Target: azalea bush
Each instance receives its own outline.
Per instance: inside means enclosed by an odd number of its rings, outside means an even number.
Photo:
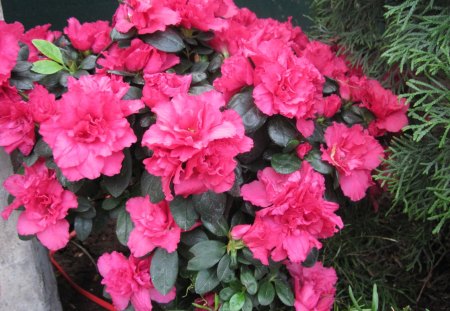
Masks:
[[[15,209],[19,212],[17,230],[22,239],[36,237],[47,248],[54,251],[66,247],[73,229],[78,240],[84,241],[93,230],[107,230],[108,219],[116,219],[116,238],[130,250],[125,253],[112,250],[98,258],[98,267],[106,293],[117,310],[187,309],[208,310],[330,310],[333,306],[337,276],[334,270],[318,261],[322,241],[345,227],[337,212],[339,208],[352,208],[349,203],[378,192],[371,174],[380,164],[391,136],[407,124],[405,102],[357,69],[350,67],[344,56],[336,56],[336,48],[310,39],[289,21],[282,23],[272,19],[259,19],[251,10],[237,8],[231,0],[213,1],[190,1],[166,0],[157,2],[130,0],[121,2],[110,25],[106,20],[82,24],[72,17],[62,32],[49,31],[50,25],[39,26],[26,32],[20,23],[0,23],[0,46],[4,55],[0,64],[0,144],[13,157],[16,172],[3,183],[12,198],[2,214],[6,220]]]

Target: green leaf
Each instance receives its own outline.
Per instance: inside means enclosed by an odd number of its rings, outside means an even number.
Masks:
[[[180,196],[176,196],[169,204],[172,215],[175,221],[181,229],[186,230],[190,229],[195,223],[198,219],[198,215],[195,209],[191,198],[184,198]]]
[[[121,244],[126,246],[131,232],[133,229],[133,224],[131,220],[130,214],[123,207],[118,214],[118,216],[116,226],[116,234],[118,239]]]
[[[226,200],[227,202],[226,196],[223,192],[219,194],[212,191],[208,191],[200,195],[193,195],[193,202],[196,210],[200,215],[202,219],[208,222],[214,222],[218,220],[223,214],[225,210]]]
[[[377,285],[375,284],[373,285],[372,298],[372,302],[371,311],[378,311],[379,305],[379,298],[377,289]]]
[[[197,229],[187,232],[183,232],[181,238],[181,242],[186,245],[188,246],[192,246],[202,241],[208,240],[208,236],[202,230],[197,228]]]
[[[261,305],[266,306],[271,304],[275,296],[275,290],[273,286],[269,280],[267,280],[262,283],[258,292],[258,301]]]
[[[251,299],[247,294],[245,297],[245,301],[243,306],[242,307],[242,311],[252,311],[253,309],[253,303]]]
[[[61,51],[57,46],[50,42],[45,40],[37,39],[33,39],[35,40],[32,40],[33,45],[44,55],[60,64],[63,64],[63,59]]]
[[[202,241],[196,244],[188,250],[195,256],[201,256],[205,254],[205,253],[209,253],[214,257],[218,257],[218,258],[217,262],[222,257],[226,250],[226,245],[223,243],[219,241],[211,240],[205,240],[207,241]]]
[[[200,295],[202,295],[207,293],[213,290],[220,282],[216,274],[216,269],[212,268],[211,269],[203,270],[198,273],[196,278],[194,288],[195,286],[195,292]]]
[[[276,293],[278,297],[281,301],[284,304],[288,306],[293,306],[294,304],[294,296],[292,291],[290,287],[286,282],[279,280],[276,279],[274,282],[275,286]]]
[[[56,62],[49,60],[41,60],[34,62],[32,68],[30,69],[34,72],[41,74],[49,75],[58,72],[64,68],[61,65]]]
[[[310,267],[314,266],[318,259],[319,252],[317,248],[315,247],[313,247],[307,257],[302,263],[302,266],[306,267]]]
[[[133,38],[136,34],[136,29],[134,28],[130,29],[128,32],[124,33],[122,33],[113,28],[110,34],[111,39],[114,41],[125,40]]]
[[[114,198],[106,198],[102,203],[101,208],[104,210],[108,210],[106,211],[112,210],[119,206],[121,202],[121,200]]]
[[[28,241],[34,238],[36,236],[34,235],[22,235],[18,234],[18,238],[22,241]]]
[[[333,173],[334,170],[332,166],[321,160],[321,153],[317,150],[311,150],[305,158],[317,172],[324,174],[329,174]]]
[[[227,221],[225,220],[223,216],[216,221],[210,222],[209,222],[203,219],[202,218],[202,223],[205,228],[216,236],[223,237],[227,236],[228,234],[229,229]]]
[[[301,161],[296,155],[292,154],[287,154],[279,153],[273,155],[271,161],[271,165],[274,169],[276,171],[281,174],[289,174],[294,172],[298,170],[301,166]]]
[[[169,254],[165,249],[157,248],[153,255],[151,263],[151,274],[152,282],[157,290],[163,295],[167,295],[173,287],[176,281],[178,273],[178,253],[175,251]]]
[[[91,70],[95,68],[96,64],[97,56],[95,55],[90,55],[88,56],[82,60],[81,64],[80,64],[79,68],[86,70]]]
[[[78,203],[78,207],[76,208],[75,212],[79,213],[83,213],[86,212],[92,208],[93,208],[93,206],[89,200],[87,198],[79,196],[77,199]]]
[[[222,289],[219,294],[221,300],[224,301],[228,301],[233,295],[236,291],[232,288],[230,287],[226,287]]]
[[[288,119],[280,117],[274,117],[269,122],[268,129],[268,133],[271,140],[276,144],[282,147],[287,147],[290,141],[295,140],[299,135],[298,131],[294,126]]]
[[[220,260],[218,265],[217,268],[217,275],[219,280],[227,283],[231,281],[232,280],[234,276],[234,272],[230,268],[230,264],[231,260],[229,255],[224,255]]]
[[[161,178],[150,174],[146,171],[144,171],[141,177],[140,187],[141,193],[144,196],[149,195],[150,197],[150,201],[153,203],[157,203],[165,199],[165,196],[162,190],[162,187]]]
[[[322,92],[325,96],[333,94],[337,92],[339,88],[337,82],[331,79],[327,78],[326,77],[326,81],[323,86],[323,90]]]
[[[74,227],[76,234],[77,238],[81,241],[83,241],[88,237],[92,230],[92,226],[93,224],[92,219],[89,219],[77,216],[74,221]]]
[[[175,30],[169,28],[164,31],[158,31],[154,33],[142,36],[142,39],[147,43],[151,45],[157,49],[161,51],[172,53],[178,52],[184,49],[185,46],[181,37]]]
[[[240,281],[246,288],[248,293],[252,295],[256,294],[258,289],[258,284],[250,269],[249,269],[245,267],[241,267]]]
[[[38,155],[42,157],[51,157],[52,155],[52,151],[48,144],[42,139],[39,139],[36,144],[33,151]]]
[[[28,166],[32,166],[39,158],[39,154],[38,156],[35,152],[33,152],[28,156],[23,158],[23,162]]]
[[[132,160],[130,152],[128,149],[125,149],[124,152],[125,157],[122,163],[122,167],[120,173],[110,177],[105,175],[103,178],[103,184],[107,191],[113,196],[117,198],[123,193],[128,186],[130,182],[132,174]]]
[[[267,121],[267,116],[260,111],[256,106],[253,99],[252,91],[246,91],[241,93],[235,94],[231,99],[228,104],[228,108],[232,109],[238,113],[241,117],[245,128],[246,133],[250,133],[254,132],[262,126]]]
[[[130,86],[130,87],[127,92],[122,99],[125,100],[129,100],[140,99],[142,96],[142,89],[139,88],[134,86]]]
[[[245,302],[245,294],[241,292],[239,293],[235,293],[231,298],[229,301],[230,311],[237,311],[241,310]]]

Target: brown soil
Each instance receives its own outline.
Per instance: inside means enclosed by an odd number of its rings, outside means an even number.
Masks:
[[[115,221],[111,220],[103,230],[97,233],[93,232],[86,240],[82,242],[76,239],[70,242],[67,247],[55,254],[55,259],[72,279],[76,283],[82,288],[107,301],[103,296],[103,287],[101,284],[101,277],[98,273],[95,263],[102,254],[106,252],[119,251],[125,252],[128,250],[118,242],[115,233]],[[91,301],[74,290],[64,278],[56,271],[56,277],[58,285],[58,289],[62,305],[64,311],[71,311],[75,310],[84,311],[104,311],[105,309]]]

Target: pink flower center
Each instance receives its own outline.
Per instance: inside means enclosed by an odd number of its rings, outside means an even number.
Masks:
[[[96,140],[105,141],[104,120],[101,118],[95,118],[89,115],[89,120],[84,120],[80,122],[75,126],[73,131],[74,133],[73,135],[76,141],[84,143],[92,143],[96,141]]]

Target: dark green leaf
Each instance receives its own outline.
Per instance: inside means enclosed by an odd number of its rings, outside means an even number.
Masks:
[[[317,262],[319,253],[318,249],[315,247],[313,247],[307,257],[302,263],[302,266],[307,267],[312,267]]]
[[[224,255],[220,260],[218,265],[217,268],[217,274],[218,278],[220,281],[228,283],[229,282],[233,279],[234,275],[234,271],[230,269],[230,263],[231,261],[229,255]]]
[[[217,220],[218,221],[209,222],[203,219],[202,218],[202,223],[205,228],[216,236],[223,237],[227,236],[229,229],[227,222],[223,217],[222,217]]]
[[[210,268],[214,266],[220,259],[220,255],[217,259],[217,254],[212,254],[206,253],[201,255],[193,257],[193,258],[189,260],[187,266],[187,270],[194,271],[198,271]]]
[[[291,139],[283,150],[283,153],[289,153],[295,149],[300,143],[301,142],[296,139]]]
[[[212,257],[217,258],[218,256],[218,261],[219,261],[221,257],[222,257],[226,250],[226,245],[223,243],[219,241],[211,240],[205,240],[207,241],[202,241],[191,247],[189,251],[195,256],[201,256],[205,254],[206,253],[211,253]]]
[[[34,235],[22,235],[18,234],[18,238],[22,241],[28,241],[34,238],[36,236]]]
[[[79,68],[86,70],[91,70],[95,68],[96,64],[97,56],[95,55],[90,55],[88,56],[82,60],[81,64],[80,64]]]
[[[81,241],[83,241],[88,237],[92,230],[92,226],[93,224],[92,219],[89,219],[77,216],[74,221],[74,227],[76,234],[77,238]]]
[[[246,288],[248,293],[252,295],[256,294],[258,289],[258,284],[251,270],[245,267],[241,267],[240,281]]]
[[[337,82],[331,79],[327,78],[326,81],[323,86],[323,90],[322,92],[324,96],[327,96],[338,92],[338,86]]]
[[[270,120],[268,126],[268,133],[271,140],[276,144],[282,147],[286,147],[291,140],[295,140],[299,134],[297,130],[294,126],[288,119],[280,117],[275,117]]]
[[[34,148],[34,153],[35,151],[37,155],[44,157],[48,157],[52,156],[52,151],[48,144],[43,140],[41,139],[39,139],[36,144]]]
[[[352,111],[348,110],[345,111],[341,113],[342,118],[345,122],[346,123],[351,126],[355,124],[359,124],[363,123],[363,118]]]
[[[149,195],[150,197],[150,201],[153,203],[157,203],[165,199],[165,196],[162,190],[162,187],[161,178],[150,174],[146,171],[144,171],[141,177],[141,181],[140,185],[141,193],[144,196]],[[192,205],[190,208],[194,208]]]
[[[205,72],[207,69],[209,65],[209,62],[205,61],[201,61],[201,62],[194,63],[194,64],[191,68],[191,72]]]
[[[247,134],[254,132],[262,126],[267,121],[267,116],[264,114],[255,106],[252,93],[251,91],[244,91],[246,92],[239,93],[233,96],[229,102],[228,105],[229,108],[235,110],[241,117]]]
[[[35,40],[32,40],[33,45],[44,55],[53,60],[61,64],[63,64],[63,59],[61,51],[57,46],[50,42],[45,40],[37,39],[33,39]]]
[[[86,212],[91,209],[94,208],[92,204],[87,198],[79,196],[77,199],[78,203],[78,206],[76,210],[74,210],[78,213],[82,213]]]
[[[91,75],[90,74],[88,71],[84,70],[79,70],[74,73],[73,74],[74,77],[78,79],[83,76],[87,75]]]
[[[154,33],[143,36],[142,39],[147,43],[151,45],[157,49],[161,51],[173,53],[183,50],[185,46],[181,37],[177,32],[172,29],[167,29],[164,31],[158,31]]]
[[[294,172],[298,170],[301,166],[301,161],[296,155],[292,154],[286,154],[280,153],[272,156],[271,162],[271,166],[275,169],[274,170],[281,174],[289,174]]]
[[[210,31],[206,32],[201,31],[203,32],[200,32],[194,37],[201,41],[208,41],[212,40],[215,36],[214,32]]]
[[[178,255],[177,251],[171,252],[173,253],[168,253],[165,249],[157,248],[152,258],[151,265],[151,274],[152,282],[157,290],[163,295],[167,295],[173,287],[176,281],[178,273]]]
[[[267,280],[262,283],[258,292],[258,301],[261,305],[266,306],[271,304],[275,296],[275,290],[273,286],[269,280]]]
[[[288,306],[293,306],[294,304],[294,296],[292,291],[290,287],[286,282],[279,280],[275,280],[274,282],[277,296],[281,301],[284,304]]]
[[[206,73],[202,72],[194,72],[191,74],[192,78],[192,84],[195,84],[200,82],[206,79],[207,77]]]
[[[195,282],[195,292],[200,295],[206,294],[207,293],[213,290],[220,282],[216,274],[216,269],[212,268],[209,269],[200,271],[198,272]]]
[[[233,295],[236,291],[232,288],[230,287],[226,287],[222,289],[219,294],[221,300],[224,301],[228,301]]]
[[[196,210],[200,215],[203,220],[209,222],[216,222],[223,215],[225,208],[227,199],[225,194],[221,193],[216,193],[212,191],[208,191],[200,195],[193,195],[193,202]]]
[[[104,210],[108,210],[106,211],[112,210],[119,206],[121,202],[121,200],[114,198],[106,198],[102,203],[101,208]]]
[[[28,156],[23,158],[23,162],[28,166],[32,166],[39,158],[39,156],[34,152],[32,153]]]
[[[37,73],[42,74],[49,75],[57,72],[63,69],[63,68],[59,63],[49,60],[41,60],[34,62],[32,67],[31,70]]]
[[[244,181],[243,179],[242,170],[241,166],[238,163],[234,171],[235,175],[235,180],[232,187],[227,193],[234,197],[240,197],[241,195],[240,188]]]
[[[210,72],[214,72],[221,68],[222,64],[224,59],[222,54],[217,54],[212,57],[212,58],[207,69]]]
[[[142,89],[138,88],[139,87],[130,86],[129,90],[127,92],[122,99],[125,100],[131,100],[140,99],[142,96]]]
[[[252,311],[253,309],[253,303],[251,299],[247,294],[245,297],[245,301],[243,306],[242,307],[242,311]]]
[[[29,57],[29,49],[28,45],[23,43],[19,42],[20,48],[17,59],[19,61],[27,61]]]
[[[125,33],[122,33],[113,28],[110,34],[111,39],[114,41],[125,40],[133,38],[136,34],[136,29],[134,28]]]
[[[181,229],[186,230],[190,229],[195,223],[198,219],[198,215],[195,210],[194,205],[191,198],[184,198],[180,196],[176,196],[169,204],[172,215],[175,221]]]
[[[130,152],[128,149],[125,149],[124,152],[125,157],[122,163],[122,167],[120,173],[110,177],[105,175],[103,179],[103,184],[106,189],[111,195],[115,197],[119,197],[125,190],[128,186],[130,182],[132,174],[132,160]]]
[[[127,77],[134,77],[135,75],[134,73],[126,72],[127,71],[113,70],[108,70],[107,72],[111,74]]]
[[[9,82],[10,84],[18,89],[23,90],[30,90],[34,88],[34,84],[32,79],[26,78],[21,77],[17,79],[15,79],[11,78]]]
[[[191,231],[185,232],[182,233],[181,240],[182,243],[188,246],[192,246],[202,241],[208,240],[208,236],[201,230],[197,228],[197,229]]]
[[[311,150],[305,158],[317,172],[324,174],[331,174],[333,171],[333,167],[328,164],[321,159],[321,153],[317,150]]]
[[[124,208],[119,211],[116,226],[116,234],[118,239],[121,244],[126,246],[128,241],[129,236],[133,228],[133,224],[130,217],[130,215]]]
[[[30,70],[33,64],[27,61],[17,61],[16,64],[12,70],[15,74],[16,73],[26,72]]]
[[[195,86],[190,88],[189,93],[193,95],[199,95],[205,92],[207,92],[215,89],[214,88],[214,87],[210,85],[203,85],[199,86]]]
[[[245,302],[245,294],[241,292],[239,293],[235,293],[231,298],[229,301],[230,311],[237,311],[241,310]]]

